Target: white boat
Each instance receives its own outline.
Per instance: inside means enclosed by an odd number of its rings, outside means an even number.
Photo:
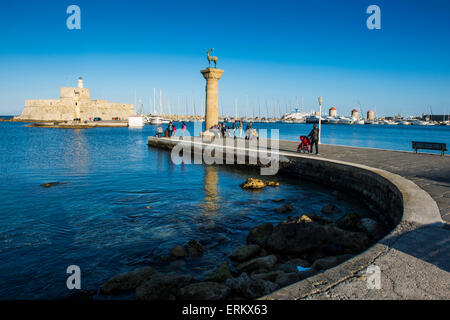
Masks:
[[[412,124],[408,121],[401,121],[397,124],[400,125],[410,125]]]
[[[154,116],[149,118],[149,122],[151,125],[155,125],[166,124],[170,122],[170,120],[167,120],[157,116]]]
[[[340,124],[352,124],[353,120],[352,122],[352,119],[344,117],[339,117],[337,123]]]
[[[355,119],[353,122],[353,124],[360,125],[364,125],[365,123],[366,122],[362,119]]]
[[[424,121],[420,120],[412,120],[411,123],[411,125],[415,125],[422,126],[428,125],[428,123]]]
[[[307,120],[304,122],[309,123],[319,123],[319,117],[314,115],[310,116],[308,116],[304,119]]]

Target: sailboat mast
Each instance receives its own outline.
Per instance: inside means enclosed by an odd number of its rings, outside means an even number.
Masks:
[[[156,114],[156,88],[154,88],[153,97],[153,114]]]

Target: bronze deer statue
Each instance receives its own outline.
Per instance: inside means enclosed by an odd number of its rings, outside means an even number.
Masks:
[[[207,53],[207,58],[209,63],[209,67],[211,67],[211,61],[213,61],[215,65],[214,66],[216,69],[218,58],[219,57],[214,56],[210,56],[209,53],[215,50],[214,49],[213,47],[212,49],[210,49],[206,51]]]

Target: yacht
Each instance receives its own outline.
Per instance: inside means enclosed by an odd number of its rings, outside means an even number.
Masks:
[[[157,116],[153,116],[151,117],[150,117],[148,122],[152,125],[168,124],[170,121]]]
[[[315,115],[311,115],[313,116],[308,116],[304,119],[307,120],[304,122],[309,123],[319,123],[319,117]]]

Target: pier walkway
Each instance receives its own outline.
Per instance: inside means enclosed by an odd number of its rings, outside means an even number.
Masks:
[[[349,162],[368,166],[385,170],[402,176],[412,181],[428,193],[436,202],[438,206],[443,220],[450,224],[450,157],[433,154],[407,152],[342,146],[321,144],[319,147],[319,155],[312,154],[311,157],[316,157]],[[280,141],[280,151],[295,152],[298,143],[290,141]]]
[[[320,155],[296,153],[298,142],[290,141],[279,141],[279,154],[300,159],[304,157],[344,162],[384,170],[388,174],[401,176],[407,189],[412,188],[412,192],[406,192],[408,197],[422,199],[424,194],[429,198],[428,202],[422,204],[414,199],[403,199],[407,203],[416,202],[408,207],[408,215],[419,214],[434,206],[435,218],[421,223],[414,222],[414,219],[404,219],[392,233],[364,252],[334,268],[281,289],[261,299],[306,299],[450,299],[450,157],[430,154],[341,146],[323,144],[319,146]],[[367,272],[369,266],[376,266],[380,268],[381,289],[368,289],[367,282],[370,275]],[[149,137],[149,146],[171,149],[178,141],[167,138],[157,138]],[[438,216],[440,212],[442,221]],[[205,146],[209,143],[201,143]],[[411,184],[408,180],[416,184]]]

